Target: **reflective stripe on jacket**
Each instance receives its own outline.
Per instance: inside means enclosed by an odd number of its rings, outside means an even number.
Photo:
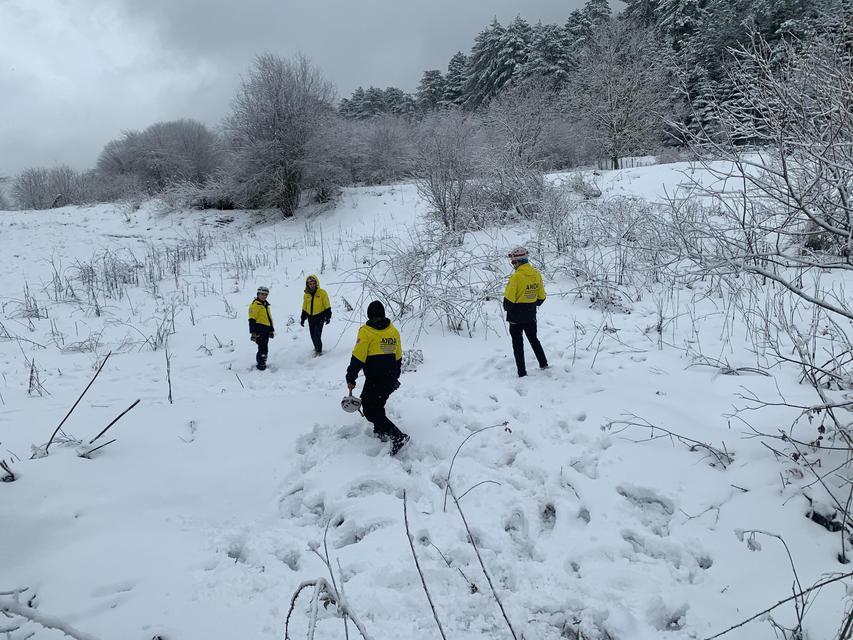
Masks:
[[[401,371],[402,353],[402,346],[399,332],[387,318],[370,320],[359,329],[357,340],[353,350],[350,365],[347,370],[346,381],[354,384],[359,371],[363,368],[366,380],[391,381],[398,379]]]

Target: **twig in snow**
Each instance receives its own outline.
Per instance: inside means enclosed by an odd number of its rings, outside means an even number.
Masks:
[[[59,432],[62,426],[82,399],[97,378],[111,355],[110,351],[104,359],[89,383],[80,395],[77,400],[54,431],[44,449],[45,457],[48,453],[49,448],[58,432]]]
[[[15,615],[40,625],[45,628],[57,630],[66,636],[78,640],[95,640],[94,636],[82,632],[56,618],[42,614],[30,607],[26,607],[15,601],[5,601],[0,603],[0,612],[9,615]]]
[[[610,421],[602,428],[612,429],[614,425],[623,425],[621,431],[629,427],[639,427],[651,429],[651,436],[644,440],[632,440],[632,442],[643,442],[666,438],[680,442],[693,451],[700,449],[706,450],[717,462],[724,469],[733,462],[734,456],[727,451],[724,442],[722,450],[711,445],[687,437],[650,423],[636,415],[630,414],[629,417],[637,421],[625,420],[616,420]],[[656,430],[661,434],[655,434]]]
[[[514,640],[519,640],[514,630],[503,605],[497,593],[490,576],[487,570],[474,538],[458,500],[451,487],[449,490],[452,497],[461,517],[470,541],[495,599],[499,607]]]
[[[111,428],[114,424],[137,405],[142,400],[138,399],[120,414],[102,430],[102,431],[89,441],[90,446],[92,444],[106,433],[107,430]]]
[[[461,449],[467,441],[476,435],[484,431],[498,427],[505,427],[508,425],[508,421],[504,421],[504,422],[482,428],[468,435],[457,448],[451,460],[451,463],[445,481],[445,490],[443,506],[443,512],[446,512],[446,508],[448,493],[450,486],[450,479],[455,461],[455,460]]]
[[[289,622],[295,607],[298,597],[302,591],[309,586],[313,586],[317,592],[318,596],[325,596],[328,602],[335,604],[341,614],[350,618],[365,640],[373,640],[367,632],[363,624],[358,618],[350,609],[346,601],[342,599],[331,584],[323,578],[315,578],[317,579],[301,582],[292,596],[289,610],[285,622],[285,640],[289,640]]]
[[[766,609],[719,633],[704,639],[705,640],[713,640],[726,634],[766,614],[784,604],[788,602],[799,598],[811,592],[834,582],[853,577],[853,572],[848,572],[817,583],[811,587],[778,602],[774,605]]]
[[[445,634],[426,583],[425,578],[417,557],[413,542],[413,537],[410,530],[407,512],[407,501],[406,492],[404,489],[403,494],[404,520],[407,538],[414,560],[415,565],[420,577],[422,584],[424,590],[440,633],[443,639],[448,640]]]

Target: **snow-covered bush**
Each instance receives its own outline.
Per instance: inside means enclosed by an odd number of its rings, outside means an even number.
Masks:
[[[388,255],[357,271],[367,295],[385,301],[388,314],[403,323],[414,321],[419,328],[436,320],[452,331],[465,333],[471,336],[478,325],[488,326],[489,315],[485,307],[491,301],[499,300],[505,276],[495,265],[496,249],[481,245],[470,246],[461,242],[461,237],[428,229],[411,231],[411,238],[401,243],[391,242]]]
[[[474,117],[455,110],[434,113],[424,120],[418,139],[414,172],[418,193],[426,202],[429,207],[429,215],[447,230],[453,232],[465,228],[466,217],[464,207],[467,192],[480,171],[481,127]]]

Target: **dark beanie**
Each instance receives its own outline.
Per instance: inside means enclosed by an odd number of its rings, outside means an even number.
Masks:
[[[385,318],[385,312],[384,307],[380,301],[376,300],[368,304],[367,311],[367,315],[368,319],[381,318]]]

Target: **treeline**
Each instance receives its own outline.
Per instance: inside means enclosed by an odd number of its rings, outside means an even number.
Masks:
[[[507,27],[494,20],[476,36],[469,52],[453,54],[445,70],[425,70],[414,95],[395,87],[359,89],[338,102],[333,88],[306,58],[285,60],[271,54],[259,55],[236,93],[230,112],[216,131],[190,119],[157,123],[141,131],[128,131],[105,145],[93,169],[81,173],[65,166],[28,169],[13,179],[9,193],[18,208],[29,209],[160,196],[179,206],[210,208],[279,208],[287,217],[309,197],[321,202],[334,198],[342,186],[423,177],[443,132],[464,130],[469,137],[467,152],[480,159],[507,157],[507,147],[524,148],[524,172],[542,172],[604,160],[617,169],[623,156],[653,153],[683,143],[683,130],[712,130],[719,105],[746,99],[728,74],[735,49],[757,39],[772,50],[792,41],[807,41],[843,25],[850,11],[843,0],[627,0],[625,11],[613,16],[607,0],[589,0],[582,9],[573,10],[564,24],[530,24],[518,16]],[[510,128],[507,114],[535,113],[535,141],[523,139],[533,133],[518,117]],[[472,161],[478,168],[490,163]]]

